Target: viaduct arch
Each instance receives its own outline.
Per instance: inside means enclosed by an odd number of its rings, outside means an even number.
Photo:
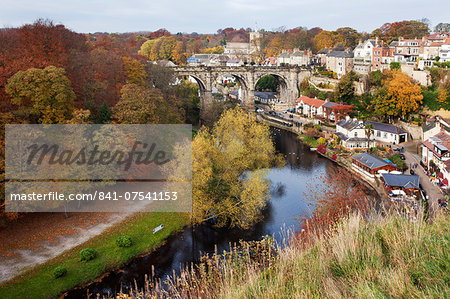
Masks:
[[[247,109],[252,109],[254,105],[254,98],[255,86],[259,79],[266,75],[274,75],[279,79],[280,85],[280,98],[283,102],[293,105],[298,97],[298,87],[301,81],[305,78],[310,75],[310,71],[297,67],[273,67],[251,66],[238,66],[234,67],[220,66],[178,66],[173,68],[174,76],[191,76],[197,81],[200,91],[201,110],[207,109],[213,103],[212,88],[216,80],[220,77],[226,75],[230,75],[234,76],[241,86],[242,90],[242,106]]]

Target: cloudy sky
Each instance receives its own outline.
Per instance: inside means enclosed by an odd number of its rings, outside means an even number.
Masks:
[[[333,30],[347,25],[361,31],[371,31],[385,23],[399,20],[428,18],[433,26],[441,22],[450,23],[450,0],[364,0],[249,0],[85,0],[0,0],[0,27],[14,27],[29,23],[39,18],[48,18],[78,32],[117,32],[150,31],[165,28],[173,33],[184,32],[215,33],[220,28],[232,27],[236,28],[247,27],[269,30],[283,26],[290,28],[305,26],[309,28],[318,26],[328,30]]]

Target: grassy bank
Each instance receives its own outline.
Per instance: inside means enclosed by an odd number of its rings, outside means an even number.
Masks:
[[[139,213],[110,228],[100,235],[72,249],[42,265],[36,267],[17,277],[12,280],[0,285],[0,298],[55,298],[63,292],[76,286],[93,280],[109,270],[119,267],[134,257],[146,252],[162,243],[171,233],[184,227],[189,221],[187,214],[175,213]],[[98,256],[93,260],[86,262],[80,261],[80,251],[85,248],[93,248],[98,252]],[[127,235],[131,237],[134,245],[124,248],[118,247],[115,242],[116,238],[122,235]],[[67,268],[67,274],[63,277],[57,279],[53,278],[53,271],[58,265]],[[153,235],[153,229],[163,223],[165,228]]]
[[[436,217],[433,224],[411,221],[395,214],[384,218],[371,219],[368,223],[363,216],[354,215],[340,221],[332,232],[313,239],[311,245],[307,247],[291,245],[282,250],[272,248],[265,242],[244,247],[244,249],[234,249],[228,256],[227,262],[219,263],[221,257],[215,256],[204,260],[196,272],[185,271],[175,280],[169,294],[153,293],[156,297],[187,298],[322,298],[425,298],[447,298],[450,290],[450,217],[441,215]]]

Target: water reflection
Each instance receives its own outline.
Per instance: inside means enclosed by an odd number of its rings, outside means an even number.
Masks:
[[[250,230],[228,229],[219,229],[204,225],[186,229],[179,234],[169,237],[166,243],[152,254],[135,259],[121,270],[110,273],[99,282],[95,282],[86,288],[72,290],[66,298],[85,298],[88,290],[92,294],[100,293],[104,295],[117,293],[120,289],[127,290],[130,285],[134,286],[136,280],[138,286],[143,286],[145,274],[151,274],[153,266],[155,275],[162,279],[174,271],[178,272],[181,266],[197,261],[201,254],[214,252],[215,248],[220,252],[229,249],[230,243],[234,243],[240,240],[258,240],[265,235],[273,235],[277,241],[282,241],[282,230],[295,229],[297,222],[296,217],[309,213],[311,208],[305,200],[305,194],[312,185],[321,183],[316,178],[321,174],[326,172],[330,167],[334,167],[331,162],[310,151],[298,141],[295,134],[277,129],[272,129],[272,135],[278,151],[286,156],[287,165],[280,169],[272,169],[268,176],[271,183],[271,200],[263,212],[262,220]]]

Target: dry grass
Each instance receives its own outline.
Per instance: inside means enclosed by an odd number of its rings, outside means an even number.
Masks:
[[[393,213],[384,217],[375,215],[368,220],[357,212],[338,222],[328,233],[316,235],[308,248],[291,244],[284,248],[277,248],[269,237],[259,242],[244,243],[234,247],[228,254],[205,257],[198,266],[192,267],[170,281],[164,291],[157,282],[149,281],[146,289],[134,294],[140,298],[164,297],[177,298],[307,298],[316,297],[339,298],[346,297],[361,298],[401,297],[405,298],[420,297],[447,298],[450,291],[450,251],[449,216],[439,215],[432,224],[420,221],[413,221]],[[124,298],[126,294],[118,294],[119,298]]]

